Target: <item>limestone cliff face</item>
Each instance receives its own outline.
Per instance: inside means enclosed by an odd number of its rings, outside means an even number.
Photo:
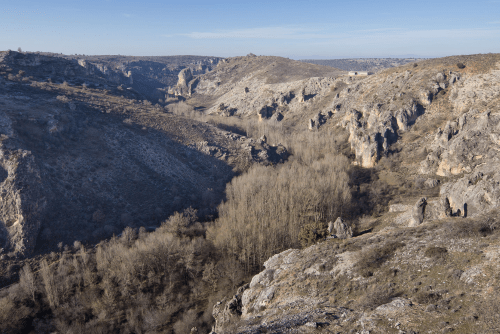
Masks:
[[[280,66],[278,60],[269,61],[261,57],[241,57],[227,60],[210,73],[200,76],[193,92],[194,96],[206,96],[217,97],[208,113],[230,116],[256,117],[260,120],[292,122],[303,119],[303,126],[315,131],[326,123],[338,124],[350,132],[349,142],[356,157],[356,164],[365,167],[374,167],[380,159],[388,154],[392,145],[400,140],[405,133],[410,133],[416,123],[431,123],[448,113],[460,115],[474,109],[481,112],[498,104],[499,70],[495,68],[485,73],[459,69],[456,65],[456,60],[446,58],[438,65],[431,61],[426,61],[380,72],[364,78],[351,78],[338,72],[310,78],[284,78],[275,73]],[[437,174],[456,173],[461,167],[457,165],[452,167],[445,161]],[[457,118],[455,122],[443,130],[450,139],[455,128],[465,121]],[[252,65],[260,61],[263,67],[255,69]]]
[[[179,79],[177,84],[178,86],[187,87],[188,83],[192,80],[193,77],[192,72],[190,68],[187,68],[180,71],[178,77]]]
[[[458,332],[489,332],[484,326],[498,325],[495,311],[488,309],[481,314],[476,311],[481,304],[490,301],[494,304],[498,293],[487,287],[498,285],[498,276],[489,274],[500,269],[497,257],[500,253],[500,246],[497,236],[490,238],[465,237],[450,233],[450,227],[464,220],[460,217],[451,217],[447,224],[431,225],[427,223],[414,227],[387,228],[381,231],[357,236],[347,242],[339,242],[335,239],[328,239],[302,250],[290,249],[275,255],[265,262],[263,271],[254,276],[249,284],[242,286],[233,298],[216,305],[213,313],[216,323],[213,332],[218,334],[231,333],[255,334],[260,333],[389,333],[396,328],[401,333],[435,332],[443,328],[447,331],[454,329]],[[481,255],[473,262],[463,263],[463,258],[480,250]],[[375,265],[370,261],[381,261],[376,256],[385,256],[384,260]],[[429,250],[442,251],[436,256],[430,254]],[[490,224],[497,224],[499,219],[490,219]],[[446,256],[446,261],[439,256]]]
[[[80,66],[84,69],[87,76],[103,76],[107,80],[114,83],[118,84],[133,85],[133,79],[132,72],[122,68],[117,68],[114,70],[103,64],[95,64],[91,62],[84,59],[78,59],[77,61]]]
[[[118,89],[116,84],[104,80],[100,69],[95,76],[91,76],[93,64],[81,66],[75,62],[53,57],[44,57],[28,62],[35,55],[0,52],[0,194],[0,256],[9,253],[28,256],[34,249],[53,250],[59,242],[71,245],[75,240],[92,243],[118,234],[127,226],[156,226],[174,212],[192,206],[200,210],[201,215],[212,214],[223,195],[224,187],[234,174],[246,170],[252,163],[271,164],[286,160],[289,153],[283,146],[275,146],[223,130],[209,124],[179,117],[167,113],[163,108],[122,96],[132,97],[126,89]],[[25,72],[25,76],[12,79],[2,70],[7,68],[13,73]],[[54,82],[47,82],[47,75],[52,75],[52,67],[55,71]],[[92,80],[96,84],[91,87],[84,87],[83,83]]]
[[[483,56],[470,56],[466,68],[456,66],[459,60],[426,61],[355,80],[345,77],[301,80],[287,85],[295,85],[294,94],[283,114],[283,122],[298,117],[300,105],[306,105],[313,110],[304,119],[303,126],[324,135],[323,128],[342,127],[349,131],[349,141],[355,156],[354,163],[367,168],[377,166],[380,160],[400,159],[399,172],[411,180],[422,179],[411,198],[398,198],[378,220],[384,226],[345,241],[330,239],[302,250],[290,249],[274,256],[264,263],[264,269],[254,277],[244,291],[238,291],[241,314],[224,318],[214,313],[217,333],[250,333],[269,332],[301,333],[328,332],[387,333],[397,329],[401,333],[462,331],[468,332],[479,315],[467,318],[480,303],[492,301],[491,289],[483,292],[479,290],[497,284],[498,278],[488,273],[498,270],[497,257],[499,253],[498,235],[486,236],[499,228],[498,213],[500,206],[500,56],[490,56],[488,70],[479,70]],[[224,93],[218,101],[228,108],[238,109],[235,113],[252,112],[238,104],[238,97],[244,99],[254,88],[268,94],[279,84],[252,87],[248,80],[243,87]],[[363,271],[381,258],[380,250],[400,246],[377,270]],[[325,90],[314,91],[309,85],[316,81],[330,83]],[[461,259],[484,246],[480,256],[466,263]],[[391,169],[384,162],[374,170]],[[431,196],[420,194],[430,188],[435,189]],[[461,312],[463,316],[456,320],[453,315]],[[268,109],[260,113],[263,122]],[[472,295],[465,301],[463,291]],[[488,329],[477,329],[473,332],[488,332]],[[434,322],[439,316],[447,321]],[[308,99],[308,91],[317,95]]]
[[[47,200],[42,180],[39,169],[31,152],[20,150],[9,150],[2,146],[0,149],[0,172],[1,176],[0,191],[0,247],[10,249],[16,253],[26,255],[30,254],[34,249],[47,204]]]

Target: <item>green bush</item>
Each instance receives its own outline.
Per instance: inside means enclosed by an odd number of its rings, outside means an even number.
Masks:
[[[321,222],[315,222],[304,225],[301,229],[298,236],[300,244],[304,248],[316,243],[321,240],[325,239],[328,234],[327,227],[325,223]]]

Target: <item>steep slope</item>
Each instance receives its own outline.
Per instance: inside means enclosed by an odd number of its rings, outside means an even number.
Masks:
[[[222,114],[226,116],[235,115],[242,115],[247,116],[259,114],[263,119],[272,118],[281,120],[291,110],[296,109],[298,102],[311,99],[319,92],[329,87],[334,77],[338,76],[344,72],[334,68],[304,63],[284,58],[263,56],[249,56],[224,59],[215,70],[194,79],[193,92],[189,102],[206,108],[208,113]],[[304,85],[308,88],[304,93]]]
[[[452,331],[458,333],[492,333],[497,331],[500,325],[498,317],[498,263],[497,258],[499,250],[498,233],[499,222],[497,213],[495,219],[484,215],[478,220],[454,218],[431,222],[410,228],[395,227],[377,233],[365,234],[349,240],[329,239],[303,250],[291,249],[270,258],[265,264],[265,269],[239,290],[233,299],[214,306],[215,327],[213,332],[220,333],[340,333],[443,333]]]
[[[225,185],[234,173],[244,170],[253,162],[276,163],[286,158],[286,150],[218,129],[210,125],[168,114],[160,105],[153,106],[150,102],[133,99],[138,95],[90,72],[87,65],[54,57],[8,52],[0,54],[0,90],[1,168],[0,246],[4,252],[13,251],[20,254],[30,254],[36,246],[51,250],[58,242],[71,243],[75,240],[94,242],[118,233],[126,226],[154,226],[174,212],[192,205],[201,210],[201,215],[211,214],[220,200]],[[55,82],[46,80],[47,70]]]
[[[331,85],[330,92],[318,93],[323,98],[306,102],[309,111],[302,110],[302,117],[313,116],[307,123],[285,118],[281,121],[325,136],[348,131],[354,167],[352,173],[353,195],[361,212],[372,216],[354,217],[348,223],[358,227],[358,234],[347,240],[331,238],[303,250],[289,250],[274,256],[264,264],[265,270],[258,274],[231,299],[214,306],[217,333],[258,333],[356,332],[413,333],[433,332],[486,333],[498,331],[498,292],[494,287],[498,285],[497,265],[500,176],[498,171],[500,115],[500,54],[483,55],[459,56],[428,60],[391,69],[363,78],[339,77]],[[366,208],[366,196],[376,197],[378,209]]]
[[[118,55],[112,56],[59,55],[55,56],[80,62],[96,68],[110,79],[119,75],[123,75],[130,79],[124,83],[129,85],[149,99],[157,101],[159,99],[164,100],[166,95],[171,87],[177,84],[179,73],[184,70],[188,70],[196,75],[203,74],[213,69],[222,58],[218,57],[196,56],[165,56],[147,57],[125,56]]]

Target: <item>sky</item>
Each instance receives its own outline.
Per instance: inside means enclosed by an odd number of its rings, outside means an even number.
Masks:
[[[68,54],[157,56],[168,55],[199,55],[229,57],[249,54],[282,56],[297,59],[367,58],[376,57],[438,57],[461,54],[500,53],[500,0],[444,0],[396,1],[392,0],[366,1],[357,0],[331,1],[213,0],[208,1],[186,0],[169,1],[95,0],[78,1],[70,0],[0,0],[0,50],[42,51]]]

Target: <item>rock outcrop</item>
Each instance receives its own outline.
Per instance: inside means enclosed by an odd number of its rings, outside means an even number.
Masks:
[[[477,306],[492,300],[492,293],[499,294],[488,287],[498,285],[498,276],[486,274],[499,269],[498,260],[500,245],[497,238],[491,238],[489,244],[476,235],[465,238],[457,237],[454,224],[435,225],[430,231],[421,227],[417,229],[419,237],[404,232],[406,225],[394,230],[387,229],[374,233],[365,234],[341,243],[334,239],[329,239],[301,250],[289,249],[273,256],[264,263],[264,270],[253,277],[250,284],[239,290],[230,303],[216,304],[217,333],[311,333],[315,332],[336,333],[387,333],[396,329],[404,333],[434,332],[436,328],[446,327],[446,332],[474,327],[474,332],[487,332],[477,314],[475,318],[452,318],[459,312],[476,312]],[[469,221],[471,230],[464,230],[460,233],[484,233],[472,231],[481,225],[486,231],[489,226],[498,226],[498,218],[491,218],[488,224]],[[499,323],[494,310],[484,309],[484,313],[491,323]],[[463,261],[463,256],[481,254],[474,263]],[[449,263],[455,263],[451,269]]]
[[[40,171],[31,152],[20,150],[11,150],[1,147],[0,150],[0,172],[1,176],[0,185],[0,248],[9,249],[20,255],[29,255],[34,249],[38,235],[45,212],[47,204],[46,191]]]
[[[351,227],[346,224],[341,217],[338,217],[335,221],[334,223],[329,222],[328,230],[329,234],[333,234],[333,231],[335,231],[335,235],[337,238],[344,239],[350,238],[353,236],[353,232]]]
[[[248,289],[250,285],[246,284],[239,288],[233,298],[228,301],[224,300],[214,305],[212,314],[215,320],[215,324],[212,329],[212,333],[218,333],[222,334],[228,331],[224,328],[227,328],[230,323],[239,321],[239,318],[242,314],[242,299],[244,291]]]
[[[417,201],[417,202],[412,209],[411,218],[409,225],[410,227],[414,227],[419,225],[423,222],[425,214],[425,210],[427,205],[427,200],[426,198],[422,198]]]
[[[190,68],[186,68],[182,70],[181,70],[178,75],[178,81],[177,85],[183,87],[187,87],[188,84],[193,78],[192,72]]]
[[[223,130],[209,124],[179,117],[165,112],[163,108],[146,100],[135,100],[137,95],[112,82],[105,81],[105,75],[100,70],[91,75],[86,71],[94,65],[59,58],[7,52],[0,52],[0,155],[0,256],[9,253],[28,256],[36,248],[42,251],[55,250],[59,242],[70,244],[77,240],[83,243],[92,243],[116,235],[127,226],[135,227],[157,225],[175,211],[180,211],[191,205],[197,208],[202,216],[213,213],[226,184],[235,172],[246,170],[252,163],[273,164],[285,161],[289,154],[283,145],[272,145]],[[21,77],[7,77],[4,68],[20,73],[32,82],[27,84]],[[46,74],[51,75],[54,82],[47,82]],[[112,69],[101,67],[104,72]]]

